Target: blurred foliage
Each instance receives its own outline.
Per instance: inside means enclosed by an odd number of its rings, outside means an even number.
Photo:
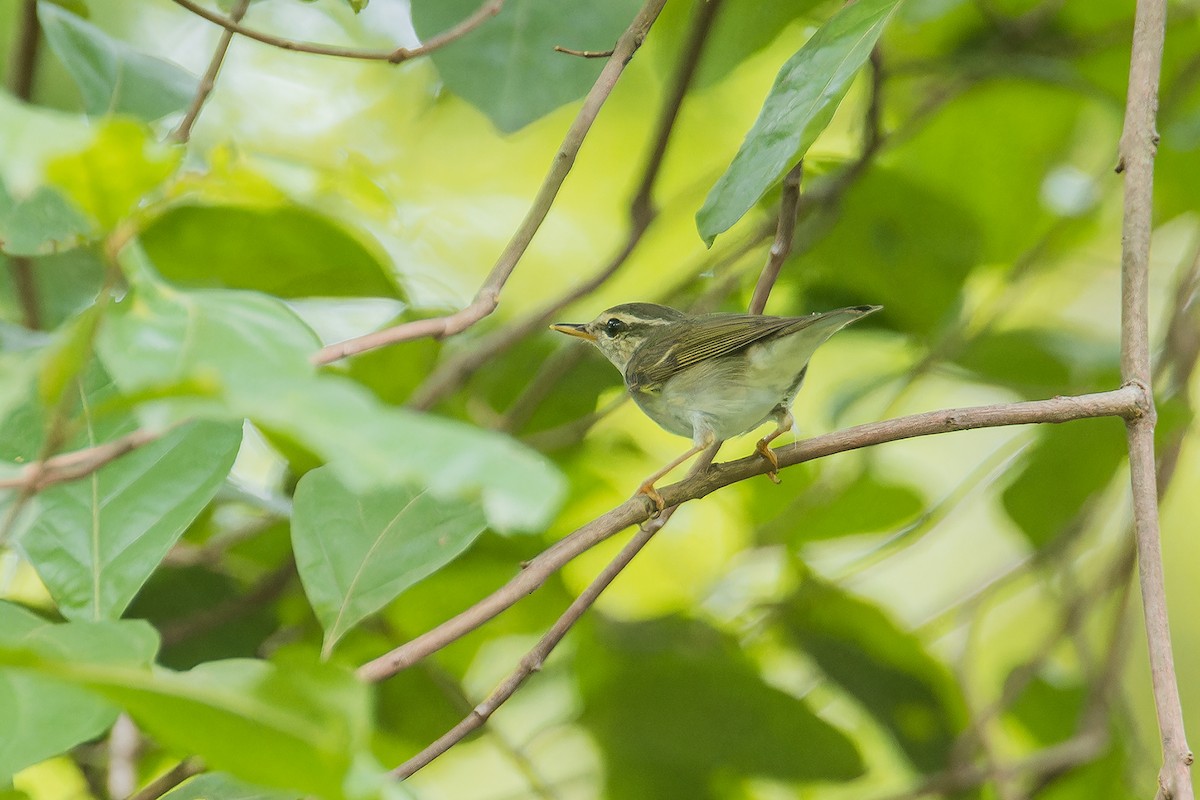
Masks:
[[[770,246],[782,174],[806,159],[796,240],[767,309],[783,315],[874,302],[886,308],[818,352],[795,408],[800,436],[931,409],[1104,391],[1119,385],[1121,179],[1114,171],[1128,69],[1132,3],[1036,0],[670,1],[600,111],[548,215],[489,318],[455,337],[403,342],[318,367],[321,346],[465,306],[524,216],[583,97],[607,62],[553,50],[605,51],[628,25],[639,3],[515,0],[433,55],[402,64],[297,53],[236,36],[190,136],[177,128],[211,61],[220,30],[177,5],[139,0],[19,1],[0,10],[8,90],[0,99],[0,480],[28,474],[43,459],[154,432],[156,439],[70,483],[0,493],[0,797],[109,796],[108,774],[127,767],[143,785],[193,754],[212,769],[171,790],[169,798],[856,798],[890,797],[930,780],[953,797],[1148,797],[1158,753],[1146,660],[1132,607],[1124,435],[1116,419],[980,431],[900,442],[785,469],[780,487],[757,477],[683,507],[518,693],[474,735],[401,785],[385,775],[464,717],[503,680],[622,542],[605,541],[495,619],[385,683],[368,687],[353,669],[480,601],[561,537],[624,501],[640,479],[686,447],[621,400],[620,377],[601,359],[543,330],[542,310],[594,275],[625,247],[632,201],[704,3],[720,3],[650,191],[657,215],[610,277],[553,315],[569,322],[632,299],[742,310]],[[1192,368],[1200,226],[1200,6],[1171,1],[1160,103],[1151,307],[1157,360],[1171,369],[1160,403],[1164,531],[1171,609],[1200,603],[1197,545],[1181,537],[1198,515]],[[475,0],[253,2],[243,23],[280,37],[386,54],[447,31],[482,6]],[[404,407],[447,362],[503,341],[428,412]],[[1200,626],[1173,618],[1179,674],[1200,669]],[[137,723],[142,746],[130,757],[108,733],[122,711]],[[1036,756],[1063,743],[1078,745],[1075,759],[1045,769]],[[1200,694],[1183,682],[1185,718],[1196,729]],[[721,459],[751,454],[754,434],[726,444]]]

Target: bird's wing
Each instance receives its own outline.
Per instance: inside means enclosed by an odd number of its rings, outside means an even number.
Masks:
[[[756,342],[802,330],[826,315],[815,315],[803,317],[766,317],[755,315],[729,314],[696,320],[684,341],[672,341],[673,337],[666,335],[648,340],[636,353],[637,368],[627,376],[630,384],[648,389],[662,383],[677,373],[700,362],[734,353]]]

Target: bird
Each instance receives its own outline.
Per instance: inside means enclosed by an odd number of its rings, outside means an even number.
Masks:
[[[749,432],[772,420],[777,427],[757,442],[755,449],[770,465],[768,476],[778,484],[778,459],[769,443],[793,426],[791,406],[805,378],[810,357],[821,344],[842,328],[882,309],[879,305],[860,305],[804,316],[772,316],[731,313],[688,314],[668,306],[644,302],[632,302],[610,307],[589,323],[554,323],[550,329],[585,340],[596,347],[622,374],[628,392],[642,411],[663,429],[691,439],[694,446],[640,483],[636,493],[650,498],[656,516],[664,510],[664,501],[654,484],[667,473],[717,442]]]

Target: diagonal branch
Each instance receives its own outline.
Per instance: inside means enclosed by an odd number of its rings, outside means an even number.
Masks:
[[[422,383],[407,402],[410,407],[420,410],[431,408],[459,387],[476,370],[533,333],[544,329],[563,308],[588,295],[612,277],[628,260],[657,215],[652,197],[669,141],[685,97],[691,85],[712,26],[723,0],[699,0],[670,85],[662,102],[640,182],[629,204],[630,222],[626,240],[604,266],[591,277],[532,313],[483,339],[468,351],[450,358],[436,368]]]
[[[177,4],[203,19],[222,27],[231,34],[238,34],[271,46],[290,51],[361,60],[385,61],[396,64],[422,56],[468,34],[500,11],[504,0],[485,0],[474,13],[453,27],[432,37],[416,49],[400,47],[389,52],[303,42],[276,36],[242,25],[235,14],[228,17],[207,9],[192,0],[172,0]]]
[[[1153,214],[1153,167],[1158,138],[1155,128],[1158,90],[1166,25],[1166,0],[1138,0],[1136,7],[1124,127],[1121,138],[1118,171],[1125,173],[1122,249],[1122,315],[1121,360],[1123,379],[1142,386],[1150,403],[1149,413],[1127,421],[1135,538],[1153,691],[1161,741],[1163,762],[1158,779],[1158,797],[1167,800],[1192,800],[1194,795],[1190,771],[1192,756],[1186,741],[1179,691],[1172,653],[1163,570],[1155,470],[1154,430],[1156,421],[1150,389],[1151,377],[1148,312],[1149,260]]]
[[[196,93],[183,119],[170,135],[171,140],[185,144],[190,138],[192,128],[204,104],[214,88],[217,76],[223,63],[234,34],[233,30],[226,28],[221,35],[207,70],[201,80]],[[239,0],[230,13],[230,20],[236,23],[241,21],[249,7],[251,0]]]
[[[316,364],[327,364],[345,357],[387,345],[426,337],[441,338],[462,332],[494,311],[498,304],[501,290],[540,227],[573,165],[585,137],[624,69],[635,53],[667,0],[647,0],[631,24],[618,40],[613,53],[585,98],[582,106],[554,157],[550,168],[525,218],[501,254],[471,303],[460,311],[445,316],[409,322],[322,348],[312,359]]]
[[[934,411],[856,426],[775,449],[781,468],[838,453],[902,439],[977,428],[1040,423],[1059,423],[1073,420],[1109,416],[1135,418],[1150,411],[1144,389],[1133,383],[1109,392],[1016,403]],[[645,522],[651,512],[645,497],[637,496],[575,530],[529,562],[517,576],[469,609],[359,668],[358,677],[370,681],[385,680],[485,623],[537,589],[557,570],[581,553],[627,527]],[[704,472],[659,490],[668,507],[706,496],[725,486],[767,472],[771,466],[756,453],[736,461],[715,465]]]

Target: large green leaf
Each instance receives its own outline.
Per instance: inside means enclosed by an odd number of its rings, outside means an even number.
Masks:
[[[409,587],[462,553],[487,526],[482,512],[477,505],[440,499],[423,489],[399,487],[356,493],[343,484],[329,468],[320,468],[307,473],[297,484],[291,534],[298,569],[310,602],[325,631],[324,650],[327,655],[339,639],[360,620],[384,606]]]
[[[580,718],[607,757],[610,797],[686,798],[693,800],[723,796],[716,782],[722,776],[763,776],[788,781],[847,780],[862,773],[862,764],[855,746],[845,735],[819,717],[801,700],[766,684],[735,642],[699,623],[675,618],[637,624],[608,624],[601,626],[595,654],[584,648],[577,659],[585,707]]]
[[[65,686],[37,675],[19,670],[0,669],[0,708],[4,709],[4,724],[0,726],[0,783],[7,783],[15,772],[98,736],[112,724],[119,709],[86,690],[75,686]],[[36,653],[52,657],[79,659],[102,664],[149,666],[157,648],[158,636],[147,624],[139,622],[83,622],[52,624],[16,605],[0,601],[0,653]]]
[[[717,235],[729,229],[801,158],[830,120],[858,70],[865,62],[900,0],[860,0],[841,9],[782,67],[756,121],[727,171],[719,178],[696,217],[700,236],[710,245]]]
[[[55,4],[38,3],[38,18],[51,48],[65,65],[79,87],[87,114],[94,116],[118,113],[132,115],[149,122],[185,108],[196,93],[198,79],[174,63],[143,54]]]
[[[283,297],[398,297],[398,291],[385,266],[340,225],[322,215],[299,207],[261,209],[226,206],[178,206],[157,217],[142,233],[142,243],[155,266],[167,279],[186,286],[252,289]]]
[[[162,796],[163,800],[301,800],[302,796],[298,792],[264,788],[238,780],[229,774],[220,772],[207,772],[194,777]]]
[[[1009,387],[1030,398],[1098,391],[1120,383],[1120,374],[1117,353],[1109,342],[1062,330],[1029,328],[989,332],[973,338],[955,360],[982,379]]]
[[[879,608],[814,577],[807,577],[797,591],[779,608],[784,629],[830,678],[851,695],[892,734],[902,751],[919,770],[930,772],[944,767],[948,762],[957,735],[965,718],[965,706],[946,668],[929,655],[915,636],[899,629]]]
[[[582,50],[603,50],[611,48],[622,31],[629,25],[641,3],[634,0],[608,0],[599,3],[588,0],[509,0],[493,18],[487,20],[471,33],[430,54],[446,87],[485,113],[502,132],[513,132],[587,92],[602,68],[603,60],[579,58],[554,51],[555,44]],[[479,8],[478,0],[414,0],[411,5],[414,28],[424,40],[459,23]]]
[[[39,512],[18,543],[52,593],[62,615],[76,619],[105,619],[118,618],[179,536],[211,499],[228,474],[241,442],[241,426],[206,421],[189,424],[107,465],[83,479],[50,487],[39,495]]]
[[[562,477],[549,461],[506,436],[432,416],[383,406],[364,388],[344,378],[315,370],[308,357],[319,345],[313,333],[279,300],[255,293],[226,290],[181,291],[160,283],[134,254],[127,265],[135,288],[109,313],[97,339],[97,349],[107,370],[123,393],[146,395],[145,416],[152,418],[202,416],[229,419],[249,418],[277,441],[307,451],[333,466],[340,480],[355,491],[411,483],[428,488],[439,497],[462,497],[479,501],[492,527],[502,530],[542,528],[556,509],[565,489]]]
[[[1126,456],[1124,429],[1120,420],[1109,418],[1042,427],[1039,442],[1029,453],[1027,462],[1002,494],[1004,508],[1034,547],[1042,547],[1054,540],[1081,511],[1087,501],[1105,488]]]
[[[178,753],[200,755],[212,768],[225,770],[245,781],[332,798],[345,797],[344,785],[357,755],[362,753],[369,730],[369,688],[343,668],[297,663],[282,665],[248,659],[209,662],[184,673],[157,668],[133,668],[71,655],[54,656],[0,648],[0,664],[9,663],[32,675],[92,691],[119,705],[162,745]]]

